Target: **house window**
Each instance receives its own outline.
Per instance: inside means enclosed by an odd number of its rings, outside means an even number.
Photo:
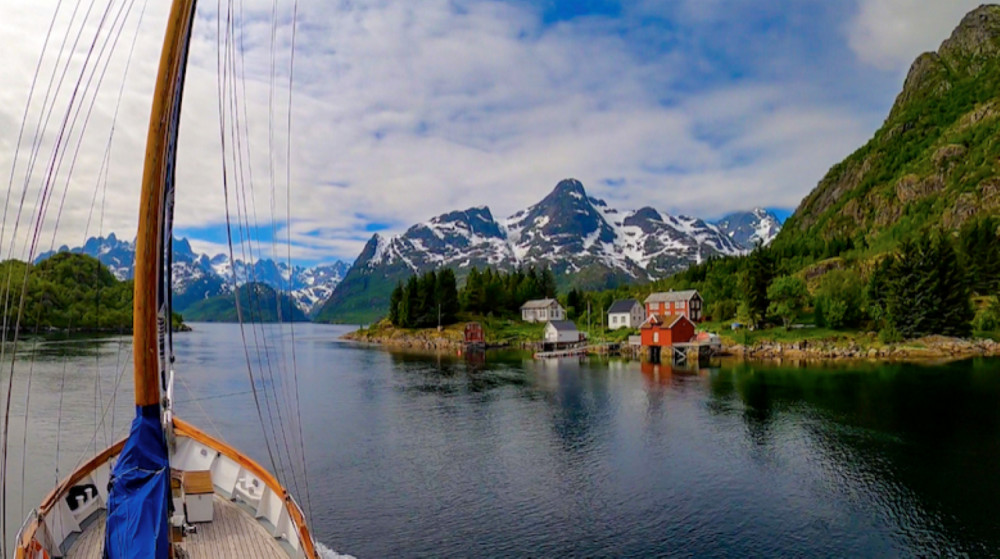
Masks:
[[[658,343],[659,341],[659,332],[654,332],[653,335],[653,341],[654,343]]]

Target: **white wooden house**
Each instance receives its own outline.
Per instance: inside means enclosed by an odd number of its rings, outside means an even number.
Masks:
[[[645,321],[646,315],[644,306],[636,300],[633,299],[617,300],[611,306],[608,311],[608,328],[612,330],[623,328],[637,328]]]
[[[555,299],[528,300],[521,308],[522,320],[529,322],[544,322],[552,320],[565,320],[566,316],[565,311]]]

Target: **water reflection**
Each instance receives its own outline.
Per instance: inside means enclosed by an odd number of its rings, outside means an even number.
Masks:
[[[1000,482],[994,472],[1000,449],[1000,388],[995,361],[977,360],[938,366],[899,364],[806,368],[740,364],[712,375],[709,385],[715,413],[727,413],[727,406],[718,404],[738,397],[749,442],[765,449],[788,443],[782,436],[790,427],[807,436],[817,456],[813,466],[822,470],[823,482],[842,495],[865,496],[874,522],[893,530],[893,538],[905,549],[922,549],[934,555],[991,553],[1000,547],[1000,515],[993,506],[1000,493]]]

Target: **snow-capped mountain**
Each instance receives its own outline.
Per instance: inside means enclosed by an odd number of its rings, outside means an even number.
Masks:
[[[758,207],[748,212],[738,212],[729,214],[714,224],[735,243],[745,249],[752,249],[758,242],[766,246],[775,238],[780,231],[782,226],[778,218],[772,213],[763,208]]]
[[[365,320],[372,309],[379,310],[386,306],[389,293],[396,282],[415,272],[420,273],[443,266],[453,267],[461,274],[472,267],[490,266],[508,270],[520,266],[546,266],[552,269],[561,283],[590,288],[610,287],[632,281],[648,281],[669,275],[710,257],[742,254],[747,248],[715,225],[696,218],[670,215],[648,207],[626,213],[609,207],[605,201],[588,196],[580,181],[568,179],[561,182],[540,202],[503,220],[497,220],[486,206],[448,213],[412,227],[403,234],[388,238],[376,234],[370,240],[330,299],[316,315],[321,320]]]
[[[540,202],[500,222],[496,221],[487,207],[448,213],[412,227],[404,234],[387,239],[375,234],[375,249],[371,258],[362,263],[370,268],[398,262],[417,272],[444,265],[462,268],[489,265],[507,269],[524,265],[548,266],[558,274],[570,274],[595,266],[639,280],[654,279],[677,271],[711,256],[740,254],[745,248],[715,226],[697,218],[665,214],[649,207],[623,213],[611,208],[602,200],[589,197],[580,181],[569,179],[559,183],[553,191]]]
[[[195,252],[187,239],[173,239],[172,281],[174,294],[174,307],[180,312],[195,301],[231,292],[234,275],[239,285],[249,282],[263,283],[292,296],[303,311],[309,313],[328,298],[346,273],[349,265],[342,262],[312,267],[305,267],[267,259],[259,259],[250,264],[238,259],[232,264],[227,254],[219,254],[213,257]],[[100,260],[120,280],[132,279],[134,273],[135,243],[121,240],[113,233],[106,237],[92,237],[81,247],[70,248],[65,246],[38,256],[36,263],[56,253],[66,251],[87,254]]]

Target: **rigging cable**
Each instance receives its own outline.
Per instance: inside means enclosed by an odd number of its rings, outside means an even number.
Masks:
[[[221,0],[217,0],[218,19],[217,27],[217,77],[219,105],[220,131],[220,138],[223,156],[222,177],[226,219],[227,243],[230,260],[234,273],[235,268],[229,199],[229,174],[225,159],[226,151],[226,125],[224,96],[228,74],[228,60],[224,65],[222,51],[222,15]],[[262,429],[266,432],[265,425],[251,365],[250,355],[247,348],[238,288],[234,276],[233,283],[235,304],[241,335],[250,383],[258,416]],[[269,438],[265,436],[265,444],[273,470],[277,470],[276,463]],[[232,0],[229,1],[226,17],[226,39],[228,47],[230,28]]]
[[[8,447],[11,400],[16,357],[19,334],[26,296],[29,271],[29,267],[25,266],[13,337],[12,358],[10,367],[4,414],[3,428],[0,443],[0,499],[4,504],[0,518],[0,534],[6,534],[7,506],[6,508]],[[81,74],[76,83],[69,104],[67,115],[64,119],[53,150],[54,154],[60,149],[66,129],[66,122],[76,99],[84,73],[88,65],[101,30],[110,10],[111,4],[109,4],[100,21],[93,40],[90,45],[85,58]],[[28,183],[30,179],[32,163],[27,174],[21,200],[14,226],[14,233],[11,238],[11,246],[12,250],[16,237],[16,232],[19,225]],[[36,221],[35,238],[41,224]],[[43,214],[36,208],[40,220]],[[4,555],[7,549],[3,548]],[[81,26],[81,34],[84,27]],[[51,175],[47,178],[51,181]],[[51,172],[51,165],[48,171]],[[67,70],[69,62],[67,60]]]
[[[291,270],[291,216],[290,212],[291,202],[291,167],[292,115],[293,105],[292,101],[293,89],[295,52],[297,33],[297,21],[299,0],[294,0],[293,7],[291,39],[289,59],[288,103],[286,130],[286,220],[288,231],[286,246],[287,252],[288,266]],[[294,321],[289,321],[289,327],[291,342],[292,367],[295,401],[294,406],[297,416],[298,434],[302,464],[305,489],[305,497],[309,518],[313,516],[312,504],[308,480],[308,472],[302,425],[299,388]]]
[[[248,178],[252,186],[253,182],[251,160],[249,153],[244,158],[244,132],[240,124],[246,121],[246,117],[240,118],[240,92],[239,67],[237,63],[236,32],[236,18],[242,19],[242,9],[232,20],[232,30],[231,39],[228,44],[227,55],[231,70],[230,89],[230,133],[234,140],[234,153],[236,213],[240,240],[239,245],[243,256],[244,270],[248,269],[249,279],[256,280],[252,264],[254,258],[251,229],[246,203],[246,187]],[[264,360],[262,359],[257,324],[254,320],[255,312],[259,317],[260,309],[257,300],[257,287],[252,282],[246,290],[250,318],[249,322],[257,364],[261,371],[261,383],[265,406],[275,443],[278,468],[275,474],[281,479],[285,470],[283,456],[280,452],[279,430],[281,426],[280,415],[276,425],[274,418],[276,414],[268,386],[273,387],[273,377],[264,376]]]

